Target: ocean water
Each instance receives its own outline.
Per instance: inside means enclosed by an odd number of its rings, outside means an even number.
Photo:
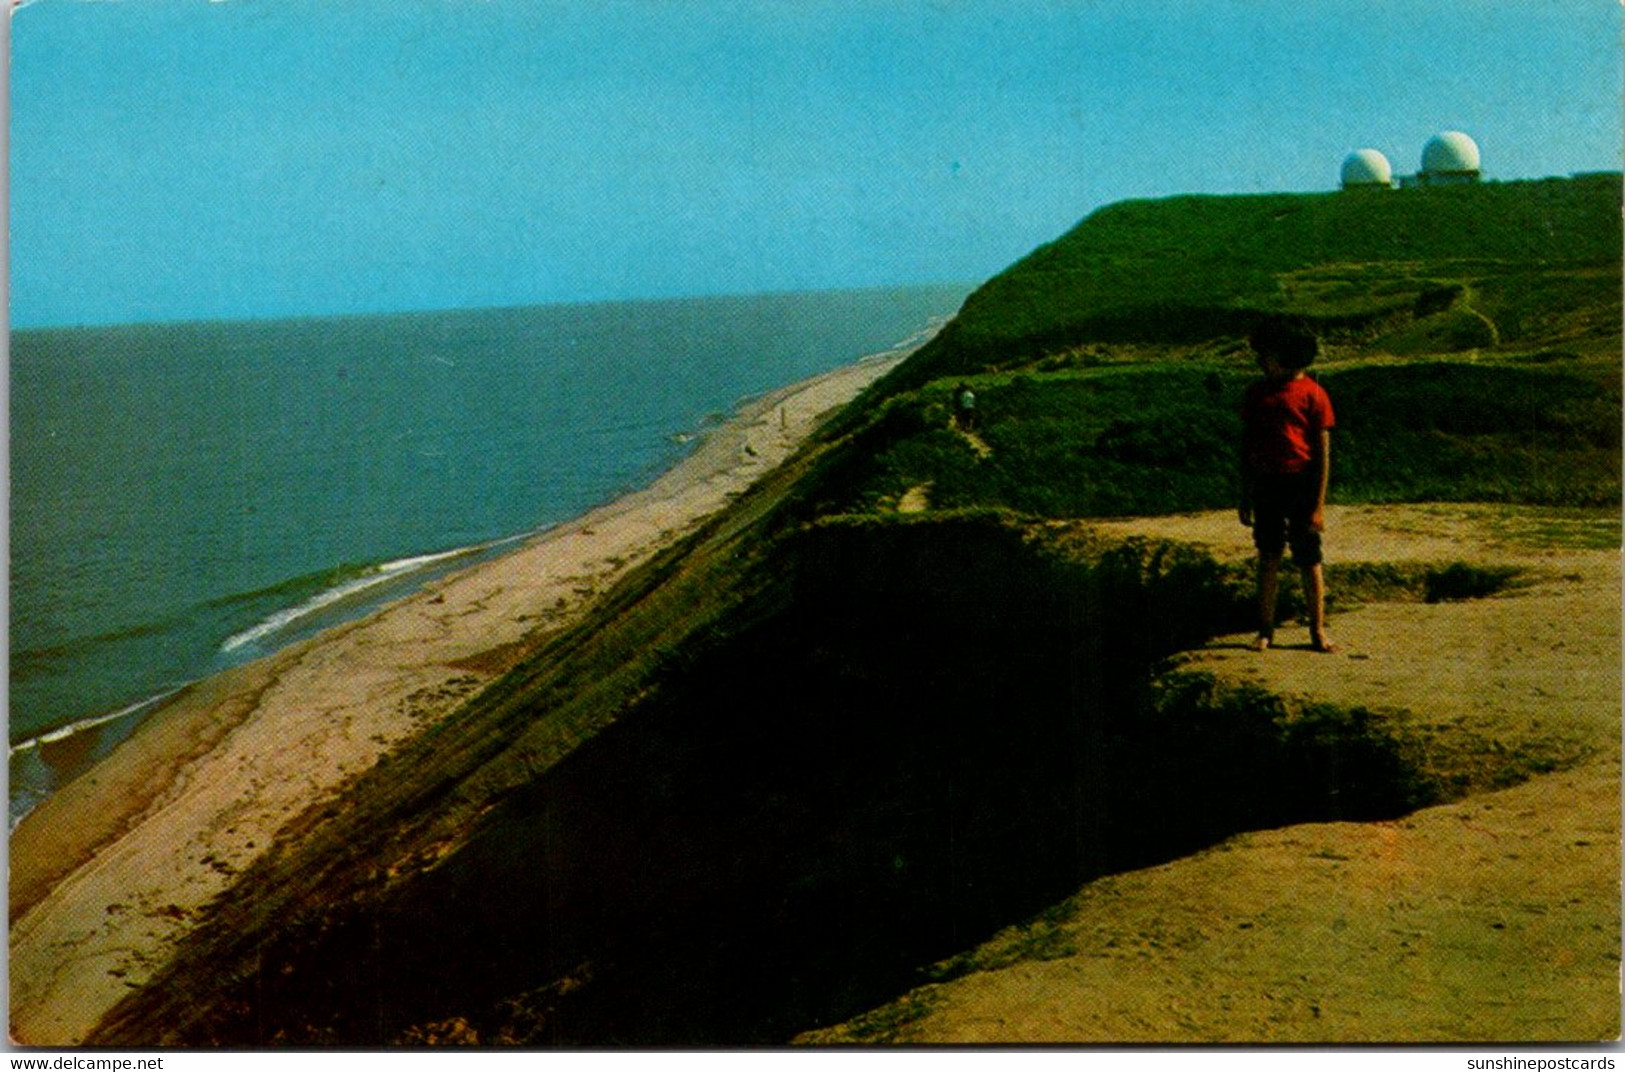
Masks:
[[[957,309],[966,287],[917,288],[575,305],[386,316],[19,331],[11,337],[11,630],[9,725],[12,823],[63,780],[115,746],[158,699],[205,675],[262,655],[652,480],[692,448],[693,435],[754,395],[904,344]]]

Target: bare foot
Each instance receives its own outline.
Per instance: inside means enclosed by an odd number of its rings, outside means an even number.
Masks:
[[[1272,636],[1267,633],[1260,633],[1255,639],[1252,645],[1253,650],[1262,652],[1269,650],[1272,644]]]
[[[1338,647],[1322,634],[1320,635],[1313,635],[1311,638],[1310,647],[1314,652],[1329,654],[1338,651]]]

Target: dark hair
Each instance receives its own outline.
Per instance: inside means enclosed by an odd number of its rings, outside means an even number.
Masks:
[[[1259,324],[1249,336],[1249,344],[1259,356],[1269,358],[1285,369],[1302,369],[1311,364],[1316,358],[1319,348],[1318,341],[1313,332],[1300,325],[1284,321],[1266,320]]]

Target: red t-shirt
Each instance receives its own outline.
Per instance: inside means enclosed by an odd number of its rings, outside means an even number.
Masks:
[[[1264,379],[1250,385],[1244,397],[1241,413],[1245,429],[1245,451],[1248,465],[1253,472],[1278,474],[1297,473],[1307,469],[1321,432],[1334,427],[1334,414],[1329,396],[1315,380],[1303,376],[1283,381]]]

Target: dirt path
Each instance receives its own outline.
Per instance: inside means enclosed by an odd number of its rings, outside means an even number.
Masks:
[[[921,513],[927,511],[930,507],[930,495],[932,484],[928,482],[912,487],[898,500],[896,507],[898,513]]]
[[[962,437],[979,459],[985,459],[991,457],[993,453],[992,449],[976,431],[956,428],[955,430]]]
[[[1333,508],[1328,521],[1328,551],[1339,561],[1465,562],[1517,566],[1523,583],[1492,598],[1458,603],[1376,603],[1333,616],[1330,627],[1343,650],[1330,656],[1299,649],[1301,627],[1280,632],[1281,647],[1263,654],[1245,650],[1246,636],[1221,638],[1181,660],[1231,683],[1261,686],[1277,694],[1396,712],[1442,735],[1467,734],[1512,749],[1535,741],[1579,749],[1589,756],[1574,767],[1389,822],[1303,825],[1240,835],[1190,858],[1092,882],[1044,918],[1006,931],[971,954],[977,969],[803,1042],[1350,1042],[1585,1041],[1615,1038],[1620,1030],[1620,570],[1616,520],[1470,506]],[[1201,544],[1223,560],[1248,557],[1247,533],[1229,513],[1099,524],[1112,534],[1166,537]]]

